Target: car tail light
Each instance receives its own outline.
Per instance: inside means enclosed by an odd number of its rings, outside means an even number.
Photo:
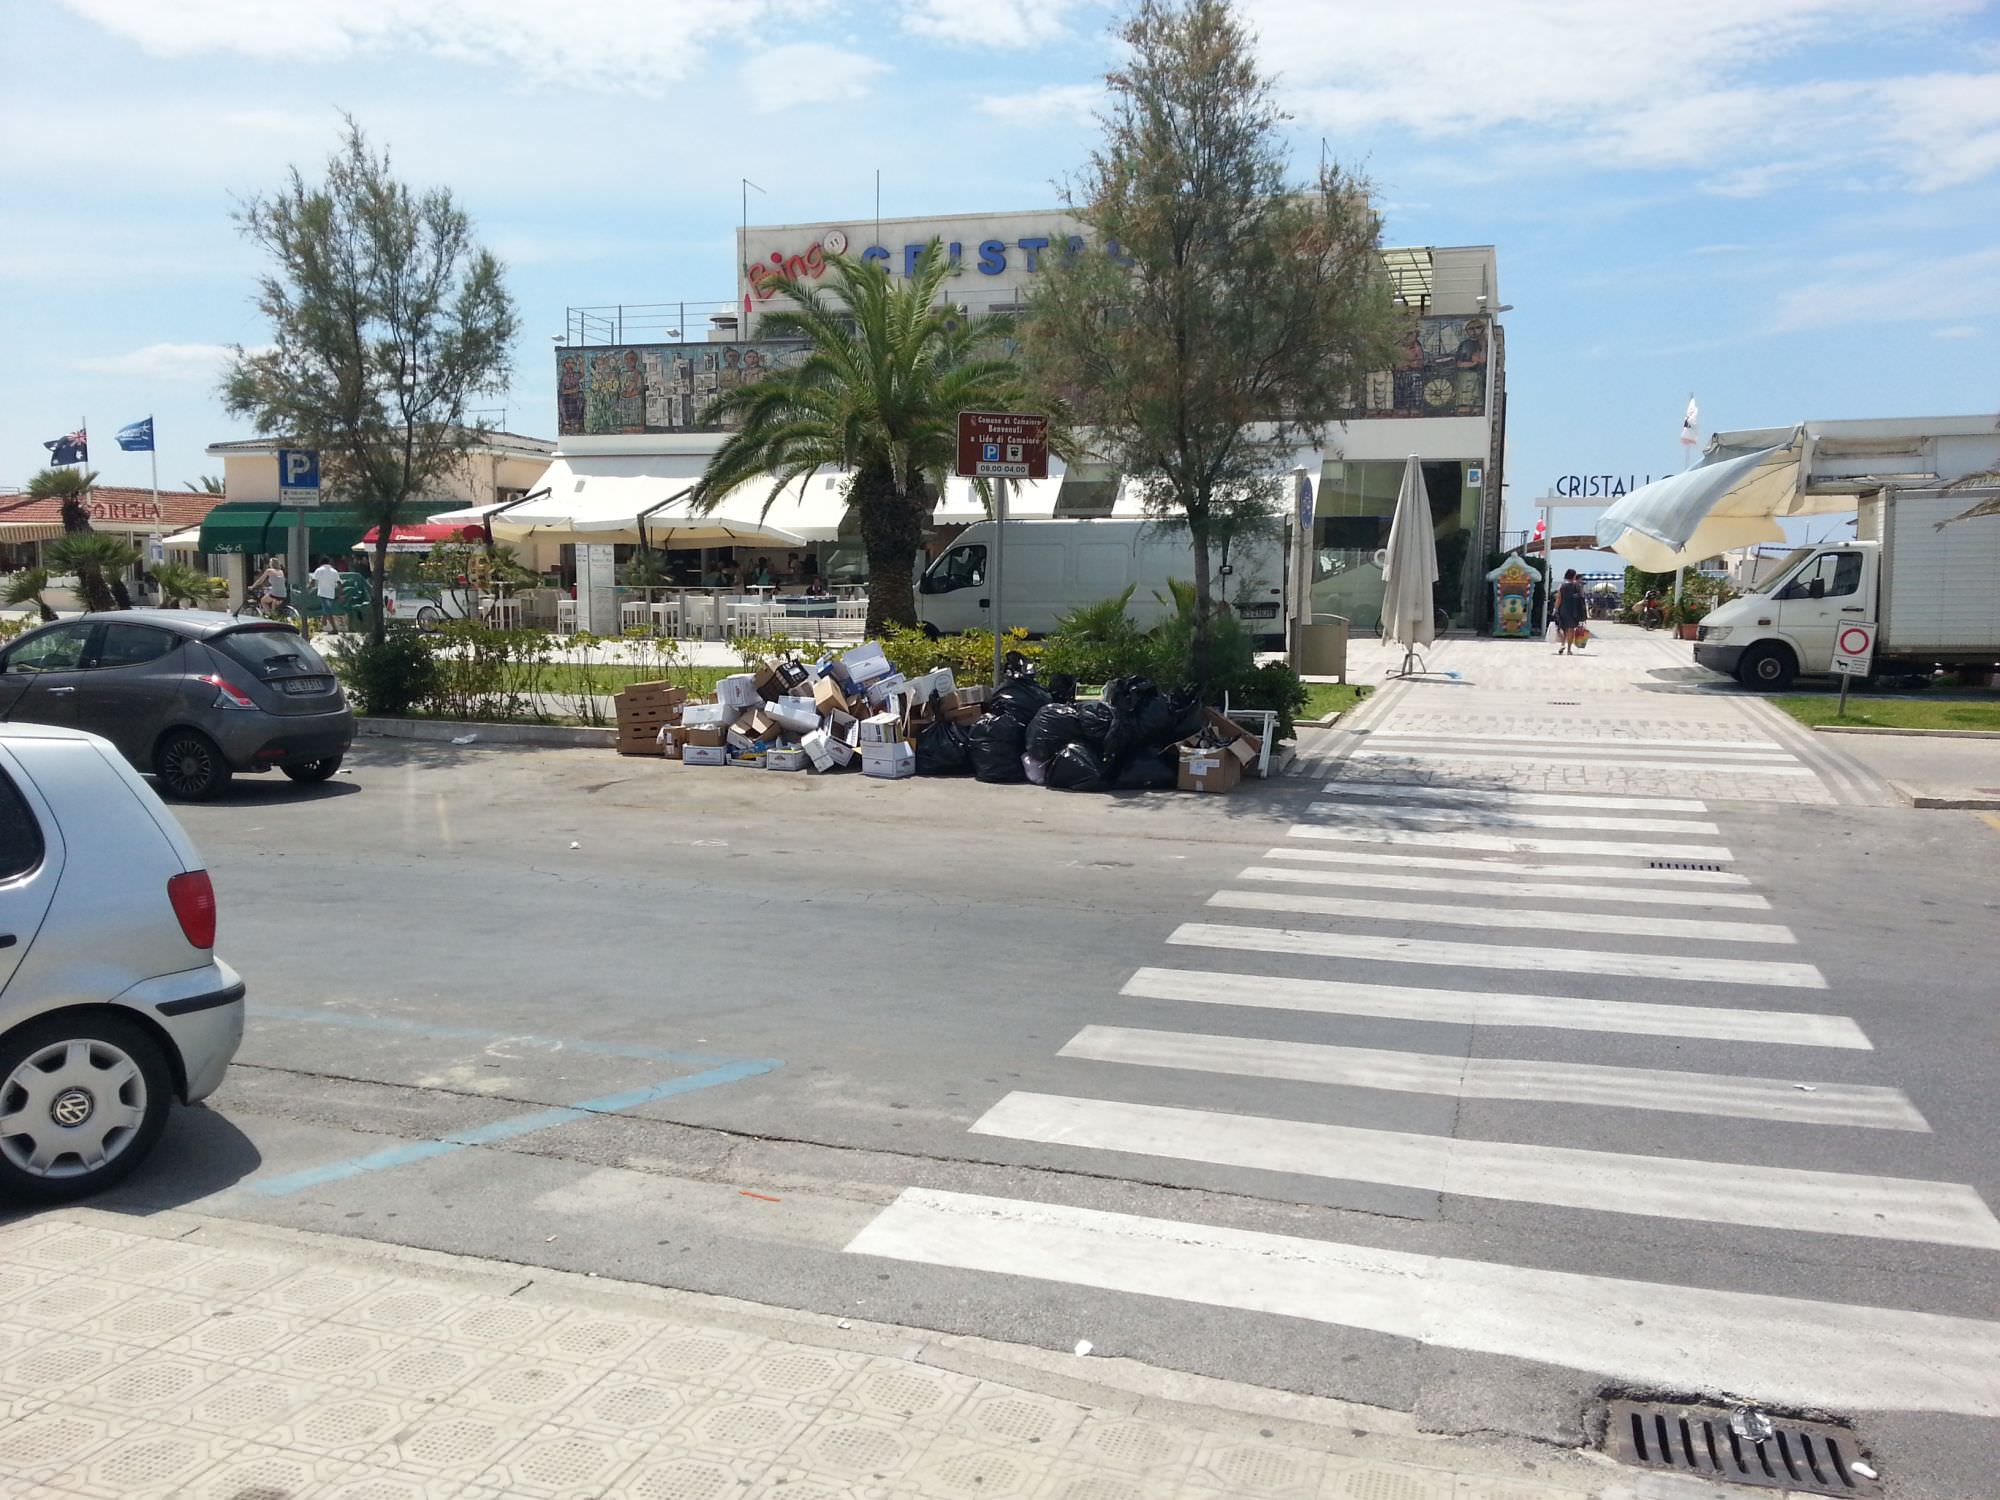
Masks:
[[[206,870],[198,870],[171,876],[167,886],[169,900],[188,943],[199,949],[213,948],[217,924],[217,904],[210,876]]]
[[[255,701],[237,687],[218,674],[201,675],[197,680],[217,688],[217,696],[212,706],[219,709],[234,709],[253,710],[258,707]]]

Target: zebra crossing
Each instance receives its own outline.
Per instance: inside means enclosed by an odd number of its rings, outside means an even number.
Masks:
[[[1817,773],[1778,741],[1763,739],[1709,740],[1636,737],[1599,740],[1570,737],[1509,742],[1449,731],[1384,730],[1369,735],[1365,744],[1351,753],[1352,760],[1379,773],[1419,772],[1445,765],[1467,765],[1503,771],[1511,767],[1553,767],[1616,772],[1633,771],[1729,772],[1749,776],[1814,777]]]
[[[1784,1235],[1805,1248],[1828,1237],[1987,1254],[2000,1249],[2000,1220],[1973,1186],[1909,1175],[1828,1170],[1785,1160],[1787,1135],[1726,1162],[1663,1150],[1612,1150],[1578,1137],[1493,1139],[1356,1121],[1353,1090],[1449,1101],[1506,1101],[1520,1108],[1737,1122],[1736,1129],[1883,1133],[1882,1140],[1923,1138],[1932,1126],[1902,1090],[1813,1065],[1873,1049],[1854,1018],[1781,999],[1829,990],[1829,982],[1718,841],[1722,834],[1700,798],[1403,785],[1355,764],[1320,793],[1288,836],[1166,937],[1167,958],[1136,971],[1056,1056],[1091,1068],[1097,1091],[1010,1091],[970,1125],[974,1135],[1037,1145],[1099,1173],[1128,1157],[1318,1181],[1368,1184],[1477,1202]],[[2000,1416],[2000,1324],[1958,1316],[1474,1260],[1025,1200],[911,1187],[847,1243],[853,1253],[1255,1312],[1402,1337],[1428,1346],[1533,1360],[1660,1389],[1722,1391],[1808,1406]],[[1269,1081],[1273,1106],[1326,1089],[1319,1119],[1147,1101],[1148,1079]],[[1515,1029],[1498,1055],[1350,1044],[1349,1018]],[[1745,1062],[1740,1072],[1675,1066],[1682,1041],[1729,1043]],[[1619,1064],[1567,1060],[1562,1035],[1626,1039]],[[1643,978],[1658,998],[1539,993],[1538,974],[1572,990]],[[1312,1028],[1309,1041],[1249,1035],[1260,1011]],[[1749,758],[1785,755],[1773,742],[1737,741],[1711,752]],[[1427,968],[1460,971],[1459,987],[1425,984]],[[1747,1003],[1715,1003],[1711,987],[1732,987]],[[1186,1024],[1162,1018],[1160,1001],[1186,1007]],[[1411,734],[1410,743],[1449,746],[1447,737]]]

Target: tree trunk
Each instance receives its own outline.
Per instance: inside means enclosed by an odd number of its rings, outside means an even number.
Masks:
[[[386,560],[392,526],[385,522],[377,527],[377,540],[370,558],[371,591],[374,601],[370,631],[370,643],[379,646],[384,642],[386,634],[385,586],[386,572]]]
[[[1196,613],[1190,651],[1190,669],[1195,682],[1205,690],[1212,677],[1212,630],[1213,609],[1211,560],[1206,523],[1189,526],[1192,546]]]
[[[67,535],[92,530],[89,513],[80,499],[66,499],[61,502],[60,508],[62,524]]]
[[[915,497],[899,491],[890,471],[869,469],[856,477],[855,505],[869,570],[869,606],[865,629],[872,637],[891,625],[916,626],[917,620],[914,598],[914,559],[923,542],[922,514],[931,498],[922,488]]]
[[[118,607],[111,591],[107,585],[101,569],[94,565],[89,565],[78,568],[78,586],[84,597],[86,611],[94,613],[112,611]]]
[[[129,591],[122,576],[115,573],[108,579],[108,587],[118,610],[130,610],[133,606]]]

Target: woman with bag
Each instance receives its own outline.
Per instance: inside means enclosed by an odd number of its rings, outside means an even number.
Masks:
[[[1587,613],[1587,601],[1576,570],[1570,568],[1565,574],[1556,596],[1554,615],[1554,622],[1562,641],[1559,654],[1571,654],[1582,647],[1582,639]]]

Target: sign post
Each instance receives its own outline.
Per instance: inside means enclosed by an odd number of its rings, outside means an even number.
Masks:
[[[1873,621],[1844,622],[1836,629],[1831,669],[1840,677],[1840,693],[1837,715],[1844,717],[1850,678],[1865,678],[1871,670],[1877,627]]]
[[[280,448],[278,452],[280,502],[288,507],[287,567],[289,586],[295,593],[302,588],[310,567],[306,510],[320,505],[320,454],[318,450]]]
[[[1011,478],[1047,478],[1047,417],[1029,414],[967,411],[958,413],[956,474],[961,477],[995,480],[995,517],[994,540],[988,578],[991,604],[990,623],[994,635],[993,686],[1000,685],[1004,652],[1003,637],[1002,557],[1007,513],[1007,481]]]

